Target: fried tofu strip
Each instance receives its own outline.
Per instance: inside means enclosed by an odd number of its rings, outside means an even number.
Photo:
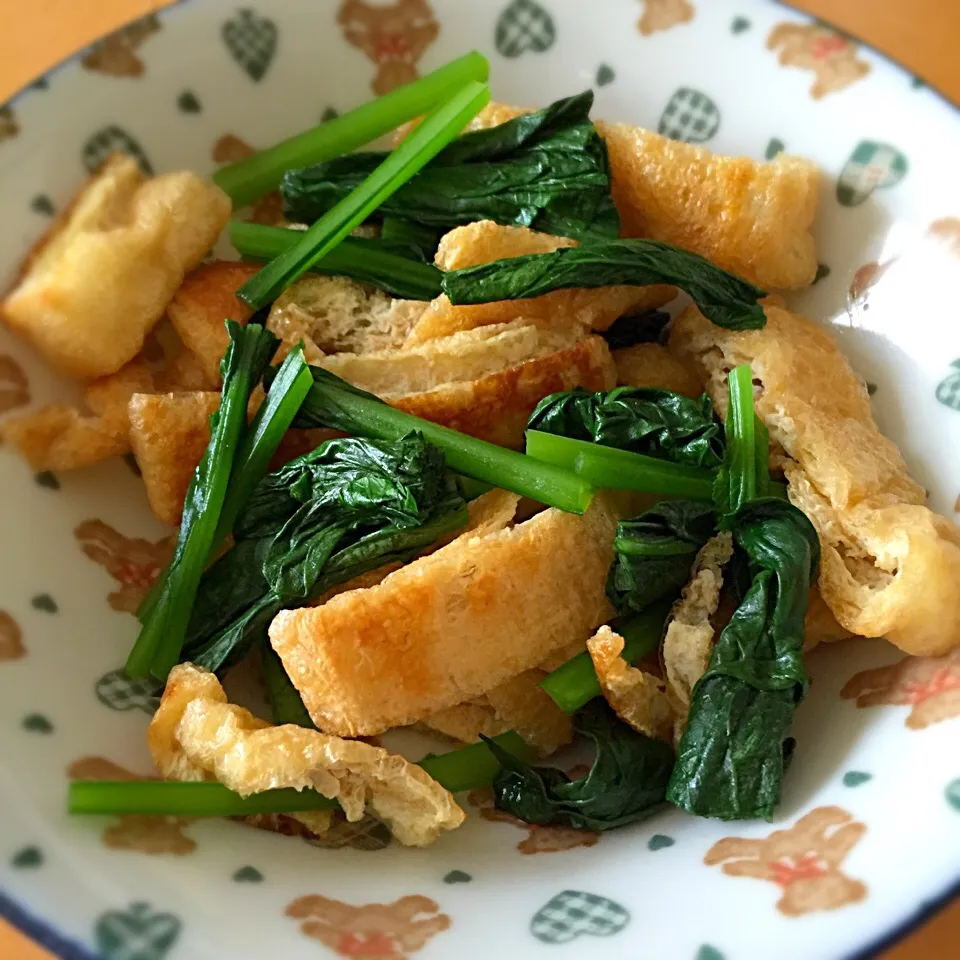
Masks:
[[[676,291],[665,284],[647,287],[615,286],[591,290],[558,290],[540,297],[474,305],[454,306],[444,294],[430,303],[406,339],[407,346],[414,346],[430,340],[486,325],[507,323],[519,318],[554,328],[562,324],[576,324],[586,330],[605,330],[617,319],[625,314],[654,309],[672,300]],[[489,221],[482,221],[455,228],[442,238],[435,258],[436,265],[444,270],[458,269],[522,255],[548,252],[577,245],[576,241],[537,232],[524,227],[505,226]]]
[[[674,724],[674,715],[664,681],[637,667],[630,665],[622,656],[625,643],[623,638],[605,624],[586,642],[603,695],[618,717],[634,729],[649,737],[671,742]]]
[[[95,380],[82,390],[82,401],[93,413],[84,415],[78,407],[67,404],[53,404],[26,415],[7,419],[0,426],[0,441],[17,449],[35,471],[60,471],[83,468],[130,451],[127,403],[134,393],[153,390],[154,376],[142,360],[135,359],[115,373]]]
[[[322,606],[281,612],[268,630],[272,643],[316,724],[325,731],[350,736],[375,734],[394,726],[408,724],[484,693],[542,662],[551,652],[587,635],[613,615],[604,591],[608,568],[613,559],[612,538],[618,517],[601,494],[583,517],[549,509],[512,528],[492,528],[471,531],[427,557],[413,561],[372,588],[343,593]],[[493,490],[479,499],[494,503],[507,495]]]
[[[211,391],[154,394],[134,394],[128,405],[130,443],[141,472],[150,508],[161,522],[176,526],[180,521],[187,490],[210,439],[209,417],[219,408],[221,394]],[[333,430],[288,430],[270,465],[274,469],[293,458],[309,451],[331,437],[340,435]],[[255,393],[248,408],[248,415],[252,416],[262,394]]]
[[[703,384],[691,369],[659,343],[645,343],[611,351],[616,370],[618,386],[654,387],[678,393],[695,399],[703,393]]]
[[[878,432],[866,389],[826,330],[805,318],[772,305],[766,307],[767,325],[763,330],[736,333],[715,327],[691,307],[674,324],[668,347],[699,370],[718,408],[726,408],[726,371],[739,364],[749,363],[760,384],[756,406],[774,441],[787,455],[784,466],[790,499],[809,516],[820,534],[822,557],[819,585],[822,597],[842,627],[857,635],[885,637],[909,654],[939,657],[960,645],[960,528],[926,508],[924,490],[910,478],[897,446]]]
[[[130,157],[115,155],[87,183],[27,258],[18,283],[2,304],[2,316],[13,330],[32,342],[52,365],[66,375],[87,379],[113,374],[138,354],[146,337],[162,315],[183,277],[207,252],[230,217],[231,203],[223,191],[189,171],[170,173],[147,179]]]
[[[368,807],[388,825],[401,844],[426,847],[443,831],[460,827],[466,816],[451,794],[417,765],[370,744],[344,740],[293,724],[274,726],[253,716],[248,710],[231,704],[215,675],[186,662],[171,670],[161,702],[148,730],[148,744],[156,766],[165,779],[192,781],[217,780],[243,797],[277,788],[312,789],[339,802],[348,821],[362,820]],[[295,817],[309,827],[315,826],[315,814],[299,814]],[[325,832],[326,817],[322,811],[319,833]]]
[[[428,716],[422,722],[425,727],[465,743],[476,742],[481,734],[492,737],[513,729],[542,756],[548,756],[570,741],[573,735],[571,720],[537,684],[548,674],[542,669],[533,669],[521,673],[502,684],[487,691],[483,696]]]
[[[224,320],[231,319],[243,324],[249,319],[251,311],[236,295],[236,290],[260,269],[257,264],[217,260],[199,266],[186,277],[167,306],[167,316],[185,346],[197,359],[209,383],[209,389],[215,389],[220,383],[220,362],[229,342]]]
[[[723,569],[733,555],[733,541],[730,533],[724,532],[711,538],[699,552],[690,582],[684,587],[680,600],[675,604],[662,646],[661,655],[667,682],[667,694],[677,720],[673,738],[678,742],[686,724],[693,688],[706,671],[711,657],[714,643],[714,628],[712,620],[719,608],[723,583]]]
[[[373,392],[404,411],[503,446],[521,447],[527,419],[542,396],[580,386],[593,390],[611,389],[616,379],[608,346],[599,337],[585,337],[576,328],[553,332],[517,319],[511,323],[469,330],[403,350],[360,354],[343,353],[322,359],[318,364],[358,387]]]
[[[798,288],[812,283],[817,267],[815,244],[811,231],[818,204],[819,173],[815,164],[807,159],[780,154],[771,162],[759,163],[748,158],[725,156],[624,123],[599,122],[595,125],[607,144],[611,164],[613,197],[622,220],[622,234],[627,237],[646,237],[688,249],[764,288]],[[493,102],[472,121],[470,129],[490,128],[530,110]]]

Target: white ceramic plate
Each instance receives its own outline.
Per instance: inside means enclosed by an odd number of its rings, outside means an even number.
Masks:
[[[738,960],[867,956],[956,889],[960,826],[960,654],[937,661],[908,660],[880,641],[843,643],[812,657],[813,688],[796,721],[798,749],[775,824],[699,822],[675,812],[595,840],[562,831],[491,822],[480,815],[429,849],[327,850],[225,821],[164,825],[66,817],[67,777],[104,771],[98,757],[140,774],[151,769],[143,738],[149,703],[115,676],[136,633],[130,611],[163,557],[164,530],[150,517],[139,481],[122,461],[71,474],[34,476],[17,457],[0,451],[0,745],[0,868],[3,912],[63,957],[147,960],[228,957],[486,958],[492,956]],[[260,148],[476,46],[490,56],[495,98],[536,105],[593,85],[598,116],[631,121],[759,159],[784,149],[814,158],[826,173],[817,232],[822,277],[797,303],[834,326],[855,366],[876,387],[876,416],[902,449],[936,510],[953,517],[960,491],[960,327],[955,318],[956,257],[960,254],[960,124],[953,108],[915,79],[858,44],[782,6],[760,0],[489,0],[402,0],[390,6],[358,0],[194,0],[121,31],[24,90],[0,115],[0,264],[7,277],[92,166],[114,145],[134,151],[155,171],[185,166],[207,174],[242,141]],[[0,410],[70,394],[27,348],[0,332]],[[359,46],[347,42],[337,13],[363,38]],[[884,273],[860,267],[875,261],[891,265]]]

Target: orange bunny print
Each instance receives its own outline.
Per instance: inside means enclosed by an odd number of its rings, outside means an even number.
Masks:
[[[598,832],[562,826],[528,824],[507,812],[494,807],[493,792],[488,788],[481,788],[470,792],[468,801],[476,808],[483,819],[493,822],[507,823],[527,831],[527,836],[517,844],[517,850],[524,855],[560,852],[581,847],[593,847],[601,840]]]
[[[374,4],[359,0],[344,0],[339,10],[337,19],[347,42],[363,51],[379,68],[371,84],[376,95],[382,95],[418,77],[417,64],[425,51],[438,37],[439,25],[427,0],[401,0],[391,5]]]
[[[641,35],[646,36],[689,22],[693,19],[695,11],[689,0],[640,0],[644,7],[643,12],[637,23],[637,29]]]
[[[717,842],[706,854],[703,862],[708,865],[722,864],[722,871],[729,876],[743,876],[770,881],[783,891],[776,907],[785,915],[795,917],[818,911],[835,909],[863,900],[868,893],[865,884],[846,875],[840,868],[843,861],[866,831],[866,826],[838,806],[817,807],[786,830],[779,830],[762,839],[727,837]]]
[[[841,90],[870,73],[870,64],[857,58],[858,48],[853,42],[835,31],[818,24],[806,24],[783,22],[774,27],[767,40],[768,50],[779,50],[779,61],[781,65],[813,70],[817,76],[810,92],[813,98],[819,100],[829,93]]]
[[[356,906],[318,895],[300,897],[288,905],[285,915],[303,921],[300,928],[304,934],[316,939],[342,957],[370,960],[406,960],[408,954],[418,951],[435,935],[449,928],[451,922],[449,916],[440,912],[437,902],[420,895],[405,896],[389,904],[367,904]]]
[[[108,595],[108,603],[115,610],[134,613],[173,551],[175,537],[169,536],[153,543],[144,539],[126,537],[101,520],[89,520],[79,524],[74,533],[84,553],[95,562],[103,566],[118,583],[120,587]]]
[[[141,852],[153,855],[163,854],[186,855],[196,850],[197,842],[184,834],[183,829],[191,823],[189,819],[170,816],[155,816],[123,815],[105,828],[101,836],[102,842],[112,849]],[[105,758],[97,756],[86,756],[74,761],[68,768],[68,775],[75,780],[120,780],[127,781],[148,779],[137,775]]]
[[[151,36],[160,30],[161,26],[156,15],[149,15],[107,36],[93,45],[82,61],[83,68],[109,75],[121,77],[137,77],[143,75],[145,68],[143,62],[136,54],[136,50]]]
[[[857,673],[842,687],[841,696],[845,699],[854,699],[858,708],[886,705],[906,705],[912,707],[904,724],[911,729],[923,729],[933,724],[960,716],[960,650],[956,650],[943,657],[935,658],[906,657],[894,664]]]
[[[12,616],[5,611],[0,610],[0,661],[15,660],[25,657],[26,651],[22,641],[22,632],[19,626]]]

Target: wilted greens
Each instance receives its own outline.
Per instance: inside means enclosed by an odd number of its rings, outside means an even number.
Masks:
[[[795,708],[806,692],[807,677],[803,659],[804,625],[809,589],[817,574],[820,547],[815,529],[803,513],[788,503],[771,498],[749,502],[738,511],[733,526],[735,542],[743,554],[750,584],[735,614],[719,636],[708,669],[694,689],[687,727],[680,743],[677,761],[667,796],[672,803],[695,815],[726,819],[771,818],[781,793],[786,734]]]
[[[618,523],[614,543],[615,557],[607,579],[607,596],[619,613],[639,613],[655,601],[666,597],[673,598],[687,582],[698,552],[716,531],[717,514],[711,505],[692,501],[663,501],[631,520]]]
[[[706,394],[695,400],[663,389],[623,386],[608,392],[593,392],[580,388],[547,396],[537,405],[528,422],[529,429],[592,442],[619,449],[703,468],[716,468],[723,462],[724,443],[719,422],[714,418],[712,402]]]
[[[745,280],[718,267],[699,255],[656,241],[644,239],[611,239],[586,242],[576,247],[500,260],[446,272],[443,277],[443,289],[453,304],[464,305],[536,297],[565,288],[595,288],[613,285],[635,285],[670,284],[686,292],[706,317],[716,325],[735,330],[764,328],[766,319],[759,301],[765,294],[762,290]]]
[[[466,523],[466,507],[453,479],[446,472],[443,455],[416,433],[392,443],[345,438],[329,441],[264,478],[255,490],[234,530],[235,545],[213,564],[201,580],[183,657],[216,672],[236,661],[254,642],[265,637],[268,624],[279,610],[303,605],[337,584],[392,560],[409,560],[423,548]]]
[[[527,765],[488,740],[488,745],[503,767],[492,782],[496,806],[531,824],[552,824],[598,831],[612,829],[645,819],[662,805],[673,762],[673,751],[666,743],[646,737],[619,720],[604,700],[596,699],[587,704],[574,718],[574,731],[594,741],[596,756],[588,774],[573,782],[560,769]]]
[[[439,231],[480,220],[527,226],[550,234],[578,238],[616,238],[621,224],[610,193],[610,171],[605,143],[588,117],[594,95],[589,91],[493,127],[463,134],[437,154],[434,159],[378,207],[374,217],[383,221],[404,220]],[[388,154],[377,152],[358,152],[285,174],[281,187],[287,218],[311,224],[366,180]]]

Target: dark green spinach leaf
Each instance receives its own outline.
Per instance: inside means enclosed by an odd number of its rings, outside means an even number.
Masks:
[[[604,240],[600,239],[547,253],[508,258],[444,273],[442,281],[443,290],[454,305],[462,305],[538,297],[558,289],[577,288],[591,289],[613,285],[638,285],[668,284],[678,287],[690,296],[704,315],[716,325],[733,330],[758,329],[765,327],[766,319],[759,301],[765,294],[762,290],[743,279],[716,266],[701,256],[657,241],[642,239]]]
[[[618,524],[614,544],[615,558],[608,575],[607,596],[620,614],[637,614],[661,598],[672,598],[687,583],[698,552],[716,531],[717,514],[711,505],[692,501],[663,501],[635,518]]]
[[[733,525],[734,539],[745,560],[751,585],[715,645],[709,667],[694,689],[687,727],[682,738],[667,797],[673,804],[695,815],[725,819],[771,818],[780,797],[787,742],[786,735],[795,707],[805,694],[808,681],[803,658],[804,626],[809,588],[818,573],[819,543],[815,528],[801,511],[779,499],[758,499],[741,506]]]
[[[594,96],[590,90],[494,127],[462,134],[381,205],[376,215],[386,223],[392,219],[409,221],[439,231],[480,220],[527,226],[551,234],[578,238],[613,238],[619,234],[620,221],[610,193],[610,173],[606,145],[589,118]],[[312,223],[363,182],[386,157],[383,152],[357,152],[284,175],[281,189],[288,219]]]
[[[588,703],[574,718],[574,731],[594,741],[596,756],[588,775],[572,782],[559,768],[529,766],[487,738],[483,738],[503,767],[493,781],[496,806],[530,824],[552,824],[598,831],[613,829],[644,820],[663,804],[673,762],[673,751],[666,743],[646,737],[619,720],[604,700],[598,698]]]
[[[619,449],[704,468],[717,468],[724,459],[724,442],[720,423],[714,418],[712,402],[706,393],[697,400],[662,389],[624,386],[608,392],[591,392],[579,387],[571,391],[547,396],[535,408],[528,423],[528,429],[589,441]]]
[[[235,529],[235,545],[207,571],[200,586],[183,657],[216,672],[236,661],[257,639],[262,639],[272,617],[281,609],[304,605],[334,585],[393,560],[406,560],[466,522],[466,507],[453,478],[446,472],[443,455],[416,433],[393,443],[347,438],[332,440],[264,478]]]

